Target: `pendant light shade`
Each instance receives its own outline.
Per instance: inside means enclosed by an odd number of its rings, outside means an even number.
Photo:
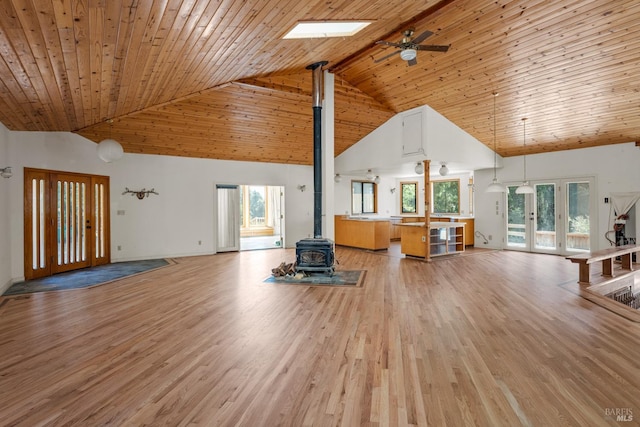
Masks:
[[[497,131],[496,126],[496,99],[498,95],[497,91],[492,93],[494,98],[493,107],[493,137],[494,165],[493,170],[494,174],[492,182],[486,189],[485,192],[496,193],[500,193],[505,192],[505,187],[498,181],[497,176],[497,155],[496,148],[497,150],[496,139],[496,135]]]
[[[373,173],[371,169],[369,169],[365,175],[366,179],[371,180],[373,180],[375,178],[375,174]]]
[[[516,189],[515,194],[534,194],[534,189],[527,180],[526,175],[526,153],[523,156],[523,181],[521,185]],[[527,118],[522,118],[523,126],[523,147],[527,148],[526,147],[526,122]]]
[[[108,139],[102,140],[97,146],[98,157],[105,162],[110,163],[119,159],[122,158],[124,152],[122,147],[116,140],[109,138]]]
[[[439,170],[439,174],[442,176],[446,176],[448,174],[449,170],[445,163],[441,163],[441,166]]]
[[[424,166],[422,162],[418,162],[415,167],[414,169],[416,174],[420,175],[424,173]]]
[[[98,157],[106,163],[110,163],[118,160],[123,157],[123,148],[120,143],[115,140],[111,137],[113,123],[113,119],[108,119],[107,122],[109,125],[109,138],[107,138],[98,143],[96,148],[97,148]]]
[[[334,179],[335,182],[337,183],[341,182],[342,178],[340,174],[335,174]]]

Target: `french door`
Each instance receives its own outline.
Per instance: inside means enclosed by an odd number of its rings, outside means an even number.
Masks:
[[[25,235],[25,279],[32,279],[81,268],[110,263],[109,198],[109,177],[32,169],[25,169],[24,227]]]
[[[506,200],[506,234],[505,245],[507,249],[564,255],[582,251],[589,251],[595,234],[596,215],[595,198],[591,195],[594,185],[592,177],[583,179],[571,179],[531,182],[534,192],[530,194],[516,194],[517,185],[507,185]]]

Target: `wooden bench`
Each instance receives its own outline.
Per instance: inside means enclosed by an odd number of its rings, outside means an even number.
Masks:
[[[606,277],[614,277],[614,272],[613,263],[616,258],[620,257],[622,270],[626,270],[628,272],[633,271],[632,254],[636,252],[640,252],[640,246],[634,245],[624,245],[591,252],[568,256],[566,257],[570,262],[579,264],[579,283],[582,285],[591,285],[590,268],[590,264],[602,261],[602,275]]]

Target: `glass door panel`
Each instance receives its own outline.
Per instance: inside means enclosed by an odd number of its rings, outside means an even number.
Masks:
[[[534,239],[535,249],[547,252],[556,250],[558,246],[557,243],[556,217],[556,187],[555,183],[534,184],[535,193],[534,206],[535,204]]]
[[[511,249],[528,250],[529,248],[527,228],[527,210],[525,194],[516,194],[517,185],[507,186],[506,203],[507,219],[506,246]]]
[[[591,233],[590,214],[591,203],[590,196],[590,183],[588,182],[566,182],[566,213],[565,218],[567,219],[566,230],[566,245],[567,251],[590,251],[590,231]]]

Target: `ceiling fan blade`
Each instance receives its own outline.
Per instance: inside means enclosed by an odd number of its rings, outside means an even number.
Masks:
[[[413,47],[417,50],[426,51],[444,52],[447,52],[450,46],[446,45],[417,45]]]
[[[396,47],[400,47],[402,46],[398,43],[396,43],[385,41],[377,41],[376,44],[384,45],[389,46]]]
[[[374,63],[378,63],[383,61],[395,55],[400,53],[401,51],[398,50],[394,52],[378,59],[374,60]]]
[[[433,34],[432,32],[427,30],[418,36],[413,39],[412,42],[413,43],[417,44],[423,41],[429,37]]]
[[[412,59],[408,61],[407,60],[408,66],[412,66],[417,64],[417,58],[413,58],[415,59]]]

